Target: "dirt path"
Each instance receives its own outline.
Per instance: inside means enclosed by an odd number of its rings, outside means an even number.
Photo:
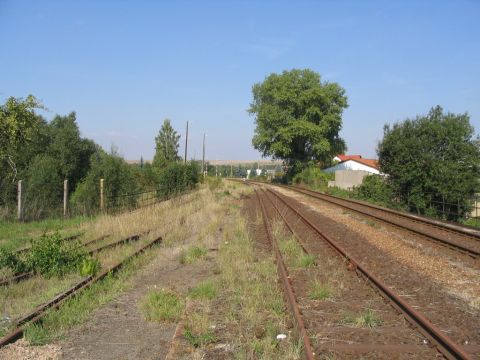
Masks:
[[[175,329],[176,323],[163,323],[149,322],[145,320],[139,308],[139,303],[149,290],[165,288],[183,294],[209,273],[209,261],[205,261],[192,265],[181,265],[178,260],[179,248],[171,249],[163,248],[152,262],[143,269],[134,279],[135,286],[115,300],[100,308],[96,311],[89,321],[68,333],[67,338],[58,344],[62,347],[63,359],[163,359],[168,352]]]

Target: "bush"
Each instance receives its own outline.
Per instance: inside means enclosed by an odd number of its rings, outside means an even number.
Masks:
[[[85,250],[78,241],[68,240],[63,239],[58,232],[52,235],[43,235],[42,237],[32,240],[32,245],[26,260],[28,269],[41,274],[46,277],[61,276],[78,268],[86,257]]]
[[[194,188],[197,184],[199,180],[198,167],[193,161],[186,165],[174,162],[176,163],[170,163],[159,171],[158,197],[168,198],[172,196]]]
[[[297,185],[305,185],[315,190],[321,191],[325,191],[328,186],[328,181],[334,179],[334,174],[325,173],[317,167],[309,167],[294,176],[292,182]]]
[[[38,155],[32,161],[26,173],[25,186],[25,203],[24,214],[25,218],[34,219],[41,219],[59,213],[62,207],[63,181],[58,170],[60,165],[57,160],[47,155]]]
[[[133,170],[125,161],[114,152],[110,154],[100,152],[92,156],[91,161],[91,168],[84,180],[78,186],[71,198],[72,209],[82,214],[89,215],[98,211],[100,206],[100,179],[104,178],[104,196],[106,209],[127,208],[131,208],[135,206],[137,200],[136,196],[130,196],[138,191],[138,189]]]
[[[358,199],[363,200],[369,201],[383,206],[392,207],[393,205],[393,196],[392,189],[386,181],[384,177],[377,175],[369,175],[364,178],[362,184],[358,187],[354,189],[354,197]]]

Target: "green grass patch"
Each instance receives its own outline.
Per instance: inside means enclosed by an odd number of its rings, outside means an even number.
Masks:
[[[206,299],[210,300],[214,299],[217,295],[217,289],[213,281],[209,280],[208,280],[199,284],[189,292],[189,296],[193,298],[202,299]]]
[[[341,322],[343,324],[350,325],[355,327],[372,328],[380,325],[382,321],[378,317],[373,310],[369,309],[359,315],[345,314]]]
[[[42,345],[58,339],[74,326],[82,323],[100,306],[107,303],[112,300],[125,290],[132,287],[132,283],[130,279],[134,272],[151,260],[153,253],[147,253],[130,261],[115,275],[110,274],[102,280],[96,283],[76,296],[68,300],[57,310],[50,310],[43,319],[41,325],[31,325],[27,326],[25,334],[26,339],[38,345]]]
[[[304,254],[298,260],[298,265],[303,268],[308,268],[314,266],[315,264],[316,257],[314,255]]]
[[[465,225],[469,226],[478,227],[480,228],[480,218],[470,218],[468,219],[463,221],[462,223]]]
[[[332,290],[330,286],[330,285],[318,282],[319,281],[314,281],[311,286],[309,292],[308,297],[313,300],[324,300],[330,298],[332,294]]]
[[[0,246],[8,250],[20,248],[29,245],[30,239],[39,237],[43,234],[48,232],[61,231],[64,236],[67,236],[75,233],[80,225],[88,221],[92,220],[92,218],[88,217],[79,216],[77,217],[62,219],[64,218],[48,219],[24,223],[16,221],[0,221]]]
[[[183,264],[191,264],[198,260],[199,259],[204,258],[208,252],[207,248],[196,246],[190,246],[186,251],[182,251],[180,255],[180,263]]]
[[[145,296],[140,305],[145,318],[150,321],[175,321],[180,317],[184,307],[184,304],[178,295],[170,291],[164,290],[158,291],[151,291]]]
[[[192,346],[197,347],[202,347],[209,344],[213,343],[217,341],[217,337],[214,334],[212,330],[209,330],[205,332],[201,333],[196,333],[191,329],[187,327],[184,331],[184,336],[185,338]]]

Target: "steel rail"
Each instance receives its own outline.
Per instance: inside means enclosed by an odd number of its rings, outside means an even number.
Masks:
[[[305,223],[317,233],[322,238],[341,256],[348,260],[351,265],[358,272],[376,288],[383,294],[385,298],[389,299],[393,305],[400,310],[408,321],[412,324],[435,345],[442,354],[449,359],[457,359],[468,360],[473,359],[462,348],[447,336],[442,334],[440,330],[423,315],[414,309],[398,295],[388,287],[385,283],[375,276],[363,265],[357,260],[347,253],[348,252],[320,230],[317,225],[312,222],[308,219],[290,204],[280,195],[275,191],[268,189],[266,190],[272,194],[281,201],[290,209]]]
[[[56,296],[49,301],[41,305],[31,312],[20,318],[16,322],[17,328],[0,339],[0,348],[15,341],[22,336],[25,329],[26,324],[31,323],[35,323],[41,320],[45,315],[49,309],[59,308],[63,302],[89,287],[95,283],[101,280],[110,274],[113,274],[120,270],[127,262],[145,251],[154,245],[162,241],[161,235],[121,261],[105,270],[97,276],[89,276],[62,293]]]
[[[285,187],[292,189],[305,191],[323,196],[329,198],[339,200],[373,209],[382,211],[401,217],[420,223],[426,224],[447,231],[460,235],[463,235],[471,237],[477,240],[480,240],[480,229],[473,227],[434,219],[419,215],[404,212],[357,200],[351,199],[347,199],[301,187],[292,185]]]
[[[306,329],[302,314],[298,306],[298,303],[291,283],[289,277],[287,269],[275,238],[271,232],[270,224],[269,222],[267,213],[263,202],[255,188],[256,196],[261,208],[263,222],[268,239],[274,251],[277,265],[277,272],[282,282],[286,299],[293,314],[299,336],[303,344],[304,355],[307,360],[315,360],[315,354],[308,335]]]
[[[393,220],[390,220],[384,217],[368,213],[339,202],[343,202],[347,203],[350,202],[358,205],[367,207],[369,206],[377,210],[383,211],[390,214],[399,215],[395,212],[392,212],[392,210],[379,207],[373,207],[369,205],[340,198],[333,197],[336,201],[329,199],[331,196],[308,190],[290,186],[287,186],[273,185],[278,186],[321,200],[325,201],[330,203],[375,219],[414,233],[436,243],[438,243],[451,249],[462,253],[474,258],[480,258],[480,251],[475,250],[424,231],[403,225]],[[439,229],[446,230],[442,226],[438,225],[429,224],[429,226],[434,226]],[[407,219],[413,220],[406,215],[408,214],[401,214]],[[463,233],[456,232],[464,237]],[[455,232],[449,229],[445,231]]]
[[[29,271],[27,272],[23,272],[14,274],[14,275],[0,280],[0,286],[4,286],[9,285],[13,283],[22,281],[32,277],[36,274],[34,271]],[[142,236],[149,233],[149,229],[148,231],[128,237],[113,243],[105,245],[87,252],[90,256],[94,254],[110,247],[112,247],[131,241],[136,241]],[[79,245],[78,248],[87,246],[105,239],[111,235],[104,235],[102,236],[86,242]],[[62,240],[71,240],[66,238]]]

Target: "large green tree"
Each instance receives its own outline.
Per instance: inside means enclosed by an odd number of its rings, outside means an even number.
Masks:
[[[35,113],[35,109],[43,108],[42,104],[33,96],[29,95],[26,99],[12,97],[8,98],[5,104],[0,106],[0,163],[7,164],[9,169],[2,177],[8,176],[14,181],[18,172],[17,165],[17,154],[23,146],[27,145],[33,138],[36,130],[43,120]]]
[[[320,74],[308,69],[301,70],[295,69],[280,74],[271,74],[264,81],[253,86],[253,100],[248,111],[255,116],[256,126],[252,143],[257,150],[261,151],[263,155],[284,160],[289,176],[297,173],[310,164],[316,163],[329,164],[334,155],[346,151],[346,145],[339,135],[342,125],[342,112],[348,106],[345,90],[336,83],[321,81]]]
[[[153,165],[157,167],[162,167],[171,162],[174,162],[180,159],[178,155],[179,142],[180,136],[172,127],[169,119],[165,119],[163,124],[158,134],[155,139],[156,145],[156,150],[153,161]]]
[[[480,150],[474,138],[474,130],[469,121],[469,116],[465,114],[445,113],[439,105],[431,109],[427,116],[418,116],[393,125],[384,127],[384,136],[377,149],[381,171],[388,175],[389,184],[400,199],[409,205],[411,210],[421,213],[437,215],[443,214],[453,220],[469,211],[471,196],[479,190],[480,168]]]
[[[48,125],[50,143],[46,153],[57,160],[60,174],[65,179],[70,180],[70,187],[73,189],[76,185],[87,173],[90,167],[90,158],[97,150],[95,143],[91,140],[82,138],[76,120],[76,113],[72,111],[69,115],[65,116],[56,115],[52,121]]]

